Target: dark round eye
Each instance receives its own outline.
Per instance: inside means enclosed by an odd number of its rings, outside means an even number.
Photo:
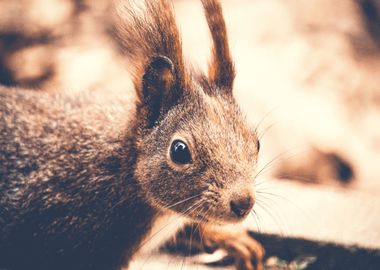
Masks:
[[[260,143],[259,139],[257,142],[257,151],[259,151],[261,146]]]
[[[174,140],[171,145],[170,154],[172,161],[178,164],[186,164],[191,163],[191,156],[188,147],[183,141],[179,140]]]

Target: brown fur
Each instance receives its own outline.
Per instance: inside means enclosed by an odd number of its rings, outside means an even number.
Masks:
[[[184,64],[181,41],[178,29],[175,20],[172,3],[168,1],[152,0],[154,1],[132,1],[127,2],[123,1],[117,6],[116,15],[116,23],[118,27],[114,30],[124,53],[127,54],[133,65],[135,88],[141,89],[141,80],[145,71],[146,64],[155,56],[159,55],[163,55],[169,58],[173,62],[179,82],[184,84],[180,86],[186,87],[189,77]],[[141,16],[140,12],[145,13],[145,16]]]
[[[228,91],[232,89],[235,75],[235,70],[232,58],[230,54],[226,26],[223,16],[222,12],[222,8],[220,2],[215,0],[202,0],[207,20],[213,40],[212,57],[211,61],[209,65],[209,77],[211,81],[223,90],[225,87]]]
[[[211,64],[216,68],[208,77],[185,68],[179,35],[176,27],[171,4],[165,0],[144,2],[145,14],[140,14],[132,6],[124,6],[124,26],[119,29],[119,40],[133,64],[135,90],[138,96],[138,103],[129,105],[122,97],[108,93],[93,93],[76,96],[50,94],[19,89],[0,88],[0,266],[16,270],[29,268],[36,269],[119,269],[123,262],[127,265],[144,243],[158,217],[170,215],[202,223],[228,223],[241,221],[244,216],[234,214],[229,203],[244,198],[254,199],[252,187],[258,152],[257,134],[247,125],[232,94],[233,69],[226,68],[231,61],[226,38],[225,27],[219,3],[215,1],[203,1],[210,26],[214,40],[214,52]],[[191,163],[180,165],[172,161],[169,152],[172,142],[178,138],[187,144],[191,154]],[[253,254],[249,253],[244,256],[246,265]],[[218,239],[231,238],[229,233],[221,235]]]

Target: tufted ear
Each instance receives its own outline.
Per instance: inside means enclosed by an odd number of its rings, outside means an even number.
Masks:
[[[217,88],[222,93],[232,93],[233,84],[235,76],[235,70],[233,60],[231,56],[228,41],[226,26],[220,1],[216,0],[201,0],[204,7],[206,17],[212,38],[212,49],[211,60],[209,64],[209,79]]]
[[[159,55],[152,58],[151,60],[145,68],[142,80],[142,87],[140,95],[143,116],[146,120],[146,127],[149,128],[153,127],[155,123],[159,118],[170,110],[170,108],[176,104],[180,96],[180,88],[177,80],[178,80],[173,62],[166,56]]]

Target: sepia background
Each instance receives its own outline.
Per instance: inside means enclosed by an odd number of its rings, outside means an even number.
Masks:
[[[258,127],[262,147],[256,182],[259,202],[255,207],[259,218],[250,217],[244,225],[256,231],[303,238],[380,249],[380,0],[224,0],[223,6],[237,72],[235,94],[250,122]],[[124,93],[132,90],[126,59],[112,39],[112,21],[109,17],[111,0],[20,0],[14,1],[0,0],[0,84],[57,92],[104,91]],[[189,63],[206,70],[210,45],[209,34],[199,0],[175,0],[174,4],[183,39],[185,55]]]

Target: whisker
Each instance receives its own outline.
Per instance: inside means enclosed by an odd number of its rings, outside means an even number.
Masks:
[[[278,121],[276,122],[275,122],[271,124],[264,129],[261,134],[258,135],[258,140],[262,140],[262,139],[266,133],[270,130],[276,125],[280,122]]]
[[[312,216],[301,207],[293,201],[286,197],[280,194],[278,194],[271,192],[267,192],[259,190],[260,191],[255,191],[258,193],[265,196],[266,195],[270,196],[273,198],[277,198],[287,202],[298,210],[311,222],[313,222],[313,220]],[[275,199],[274,201],[273,199],[272,201],[276,203]],[[266,198],[270,200],[270,198],[266,197]]]
[[[167,223],[162,227],[148,239],[143,242],[139,247],[138,249],[140,249],[150,241],[156,237],[161,232],[167,227],[172,224],[172,223],[177,221],[182,217],[186,216],[191,213],[195,209],[202,205],[203,201],[204,200],[201,200],[192,205],[179,215],[175,220],[171,220],[171,221]],[[144,265],[149,261],[153,254],[153,252],[150,252],[149,256],[146,259],[142,265],[140,269],[143,269]]]
[[[256,181],[259,179],[255,179],[254,186],[255,184],[255,187],[261,186],[263,183],[266,183],[265,179],[260,180],[262,181]]]
[[[200,229],[199,228],[201,223],[203,223],[207,218],[208,220],[207,215],[212,208],[210,207],[208,207],[206,211],[203,213],[203,217],[202,219],[197,225],[196,229],[199,229],[199,240],[201,244],[203,247],[204,249],[204,239],[203,241],[204,237],[204,231]]]
[[[293,202],[284,196],[280,194],[277,194],[272,192],[268,192],[260,190],[256,190],[256,193],[267,195],[269,195],[273,197],[279,198],[288,202],[293,203]]]
[[[193,196],[191,196],[187,198],[177,202],[170,205],[163,206],[164,208],[169,209],[174,208],[172,207],[178,206],[178,205],[188,201],[192,199],[196,198],[204,194],[202,193],[198,193],[200,194],[197,194]]]
[[[190,236],[189,247],[189,251],[188,255],[190,258],[191,254],[192,241],[194,230],[193,226],[194,224],[193,222],[191,225]],[[194,213],[197,209],[198,210],[198,214],[197,212],[196,216],[200,216],[199,215],[202,210],[202,207],[198,207],[201,206],[203,205],[198,205],[193,211]],[[181,270],[183,267],[186,263],[186,257],[185,255],[182,261]],[[199,223],[198,222],[196,229],[199,225]]]
[[[254,219],[255,222],[258,230],[259,232],[260,234],[261,232],[261,225],[259,223],[259,219],[256,211],[254,210],[256,209],[252,209],[251,214]]]
[[[280,234],[283,238],[285,235],[283,228],[278,219],[279,219],[279,217],[274,215],[270,210],[271,208],[262,201],[261,200],[257,200],[257,205],[263,209],[265,213],[269,215],[275,223],[277,227],[278,227],[280,231]]]
[[[281,158],[285,155],[291,153],[289,152],[294,151],[294,149],[290,149],[285,151],[277,155],[264,165],[264,167],[258,171],[254,178],[255,179],[269,167],[270,168],[269,166],[271,166],[277,162],[281,161],[283,159],[279,159]],[[298,152],[288,157],[286,157],[287,160],[294,157],[298,156],[300,153]]]
[[[203,202],[203,200],[201,200],[192,205],[179,215],[176,219],[171,221],[167,223],[162,227],[148,239],[143,242],[139,247],[138,249],[141,249],[146,243],[150,241],[156,236],[163,230],[168,226],[172,224],[173,222],[177,221],[181,218],[185,216],[186,216],[191,213],[194,209],[195,208],[199,207]]]
[[[193,227],[194,224],[192,222],[191,226],[190,235],[189,247],[189,251],[188,255],[190,258],[191,254],[192,240],[192,239],[194,230]],[[184,262],[186,262],[186,259],[184,259]]]
[[[265,120],[279,108],[274,108],[272,109],[265,114],[258,123],[255,124],[255,132],[257,133],[259,128],[260,128],[261,125],[264,121]]]

